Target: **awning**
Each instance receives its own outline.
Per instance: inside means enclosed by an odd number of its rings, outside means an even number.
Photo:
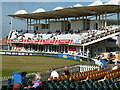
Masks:
[[[7,15],[13,17],[13,18],[17,18],[32,19],[48,19],[63,18],[77,17],[88,16],[99,15],[107,13],[109,14],[110,13],[115,13],[120,12],[120,8],[119,5],[101,5],[97,6],[91,6],[77,7],[71,7],[58,10],[47,11],[45,12],[35,13],[23,14],[11,15]]]

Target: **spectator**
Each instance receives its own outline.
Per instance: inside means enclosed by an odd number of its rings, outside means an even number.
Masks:
[[[35,88],[39,86],[43,86],[41,79],[40,81],[41,77],[40,76],[36,74],[35,77],[35,81],[33,83],[35,84],[32,86],[28,86],[28,88]]]
[[[50,70],[51,74],[50,78],[47,79],[50,80],[52,78],[59,77],[59,75],[57,71],[56,72],[54,68],[51,68]]]
[[[70,74],[68,68],[66,67],[64,67],[64,73],[61,74],[64,75],[69,75]]]
[[[110,64],[114,63],[112,61],[116,58],[115,55],[114,56],[111,52],[108,56],[108,63]]]
[[[114,70],[118,69],[118,66],[116,65],[111,69]]]
[[[15,83],[13,87],[13,90],[21,90],[21,84],[19,83]]]
[[[101,54],[100,59],[101,65],[101,69],[105,69],[103,68],[107,67],[106,61],[106,57],[105,59],[104,54]]]

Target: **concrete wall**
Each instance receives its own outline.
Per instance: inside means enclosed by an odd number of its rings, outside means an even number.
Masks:
[[[98,28],[102,27],[102,21],[98,20],[92,20],[94,21],[90,21],[90,27],[91,31],[93,29],[95,29],[95,24],[98,23]]]
[[[55,32],[57,30],[61,30],[62,28],[61,22],[55,21],[51,22],[53,21],[49,22],[50,26],[50,30],[51,32]]]
[[[73,31],[78,31],[78,29],[81,30],[83,30],[83,20],[72,20],[71,23],[71,29],[75,30]]]
[[[43,33],[47,33],[49,31],[49,27],[48,29],[42,29],[42,24],[38,24],[33,26],[37,26],[38,28],[38,32]]]

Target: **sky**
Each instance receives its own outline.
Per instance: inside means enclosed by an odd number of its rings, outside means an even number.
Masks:
[[[0,0],[3,2],[93,2],[97,0],[95,0]],[[100,0],[104,2],[110,1],[111,0]]]
[[[9,23],[11,19],[6,15],[13,14],[17,11],[20,10],[25,10],[29,13],[30,13],[38,9],[38,8],[42,8],[46,10],[47,11],[52,10],[58,6],[61,6],[65,8],[65,7],[72,6],[79,3],[79,4],[83,4],[81,5],[86,6],[92,3],[93,1],[97,1],[95,0],[85,0],[83,1],[85,2],[81,2],[84,0],[45,0],[44,1],[46,1],[47,2],[44,2],[42,1],[44,0],[40,0],[39,1],[39,2],[33,2],[33,0],[4,0],[4,2],[0,3],[0,6],[2,10],[0,10],[1,15],[0,16],[1,17],[0,21],[0,25],[3,25],[1,26],[0,27],[0,28],[2,32],[0,34],[2,33],[2,35],[0,35],[1,36],[0,38],[8,35],[10,30],[10,25]],[[26,30],[26,23],[25,23],[22,21],[17,19],[13,19],[13,29],[17,29],[22,30],[20,29]],[[105,2],[109,0],[101,0]],[[75,1],[73,2],[67,2],[69,1]],[[23,1],[27,1],[28,2],[23,2]],[[92,1],[92,2],[88,2],[88,1]],[[37,0],[34,1],[37,1],[39,0]],[[62,2],[59,1],[64,1]],[[49,1],[48,3],[47,1]]]

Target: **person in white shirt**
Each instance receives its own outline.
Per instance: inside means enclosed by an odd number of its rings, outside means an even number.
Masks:
[[[59,77],[59,75],[57,71],[56,72],[54,68],[51,68],[50,70],[51,74],[49,79],[48,80],[51,78]]]
[[[118,66],[116,65],[111,69],[114,70],[118,69]]]

